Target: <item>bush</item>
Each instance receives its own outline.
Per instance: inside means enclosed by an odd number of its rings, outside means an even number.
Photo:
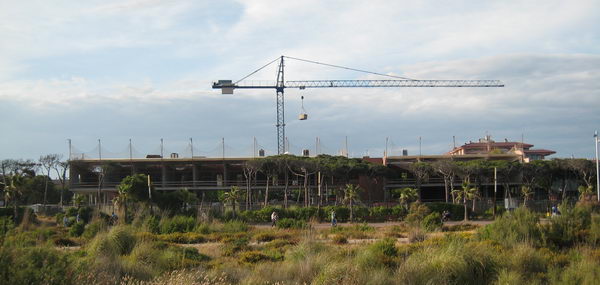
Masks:
[[[392,210],[392,215],[398,220],[404,220],[406,217],[408,213],[408,211],[405,207],[401,205],[398,205],[391,208]]]
[[[343,235],[341,234],[337,234],[332,236],[332,242],[336,244],[347,244],[348,242],[347,238]]]
[[[159,225],[160,229],[160,233],[165,234],[173,233],[177,232],[181,232],[181,233],[193,231],[196,225],[196,220],[192,217],[178,215],[171,218],[164,218],[160,221]]]
[[[369,208],[365,207],[355,206],[353,208],[354,213],[353,214],[354,221],[367,221],[369,218]]]
[[[426,235],[420,228],[416,227],[414,228],[412,228],[408,233],[408,240],[410,243],[421,242],[426,240]]]
[[[600,243],[600,215],[592,215],[591,220],[590,230],[589,232],[588,241],[593,245],[599,245]]]
[[[81,207],[77,212],[80,218],[80,221],[87,223],[91,220],[93,213],[94,210],[91,207],[87,206],[85,207]]]
[[[58,237],[53,240],[53,244],[56,246],[61,247],[68,247],[77,246],[80,244],[78,243],[72,239],[68,238]]]
[[[245,222],[238,220],[233,220],[231,221],[225,222],[222,226],[220,230],[222,232],[230,233],[247,232],[249,228],[247,224]]]
[[[512,248],[508,256],[506,256],[507,261],[507,265],[510,270],[518,273],[525,278],[531,278],[540,274],[538,273],[546,273],[549,260],[549,258],[534,248],[525,244],[520,244]]]
[[[333,210],[336,214],[336,218],[338,222],[347,222],[349,218],[349,214],[350,212],[348,208],[347,207],[337,206],[326,206],[328,207],[323,207],[323,215],[325,215],[326,216],[328,221],[330,221],[330,215]]]
[[[67,209],[64,215],[66,215],[68,217],[75,217],[77,214],[79,210],[75,207],[71,207]]]
[[[66,255],[54,249],[45,247],[11,248],[3,246],[0,250],[0,279],[3,284],[67,284],[71,283],[70,277],[72,276],[69,271],[69,263]]]
[[[279,220],[278,220],[276,224],[277,227],[283,229],[303,229],[308,227],[307,223],[305,221],[292,219],[288,218],[284,218]]]
[[[459,221],[464,219],[464,207],[465,206],[456,204],[439,202],[435,202],[431,203],[426,204],[429,209],[433,212],[439,213],[440,215],[445,211],[447,211],[452,215],[450,216],[451,220]]]
[[[474,230],[479,228],[479,226],[478,225],[468,224],[456,224],[458,225],[447,226],[443,226],[442,230],[448,232],[465,231],[469,231]]]
[[[564,203],[559,207],[562,214],[551,218],[549,224],[543,226],[543,230],[545,234],[547,246],[564,247],[572,246],[577,242],[581,242],[585,240],[585,231],[590,229],[591,219],[591,208],[586,206],[580,206],[572,207],[565,203]]]
[[[252,264],[264,261],[270,261],[271,257],[259,251],[249,251],[241,253],[239,259],[241,263],[245,263]]]
[[[72,225],[69,229],[69,235],[73,237],[77,237],[81,236],[84,231],[85,227],[85,225],[83,222],[79,222]]]
[[[202,243],[206,242],[206,239],[204,235],[196,233],[190,232],[186,233],[182,233],[176,232],[178,233],[163,234],[158,236],[159,239],[163,241],[174,243],[184,244],[197,243]]]
[[[102,219],[99,219],[92,222],[85,226],[85,229],[82,235],[83,238],[87,239],[91,239],[96,236],[99,232],[104,231],[108,228],[108,226],[106,222]]]
[[[366,247],[366,249],[360,252],[357,256],[357,262],[360,267],[364,269],[382,267],[387,267],[392,268],[397,266],[397,262],[398,250],[395,246],[395,240],[387,238],[378,241]]]
[[[145,219],[143,223],[143,227],[145,230],[154,234],[159,234],[161,231],[160,223],[160,219],[159,217],[154,215],[150,215]]]
[[[432,212],[424,218],[421,224],[424,229],[428,231],[433,231],[441,229],[443,224],[441,220],[441,216],[440,213],[436,212]]]
[[[480,239],[484,240],[488,239],[503,244],[512,245],[523,242],[530,243],[536,245],[540,245],[542,240],[542,233],[538,224],[539,220],[538,216],[522,206],[513,212],[503,214],[501,217],[491,224],[485,226],[478,231],[478,235]]]
[[[224,238],[222,241],[221,247],[222,253],[224,256],[229,256],[233,255],[238,252],[244,250],[248,248],[249,239],[245,237],[233,237],[231,238]]]
[[[11,230],[15,228],[13,220],[11,216],[0,216],[0,242],[4,236],[5,235]],[[1,241],[0,243],[1,245]]]
[[[390,219],[393,215],[393,210],[394,209],[381,206],[377,206],[379,207],[375,207],[369,208],[369,216],[368,220],[370,221],[374,221],[379,222],[390,220]]]
[[[89,252],[97,256],[107,256],[111,257],[117,255],[124,255],[129,254],[136,244],[136,239],[130,228],[122,226],[115,226],[107,233],[97,235],[89,244]]]
[[[405,220],[408,224],[415,226],[420,224],[421,222],[430,212],[429,208],[426,205],[419,202],[415,202],[411,204],[411,205]]]
[[[425,247],[409,256],[405,261],[398,269],[397,274],[398,280],[400,284],[490,284],[495,278],[499,265],[495,259],[493,249],[484,244],[474,244],[455,241],[438,247]]]
[[[36,216],[32,209],[27,207],[17,207],[17,217],[18,218],[14,219],[14,208],[12,207],[1,207],[0,210],[0,217],[12,217],[17,223],[21,223],[24,216],[25,217],[29,217],[30,221],[34,221]]]

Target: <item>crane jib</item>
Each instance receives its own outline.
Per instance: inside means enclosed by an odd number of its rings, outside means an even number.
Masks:
[[[261,82],[241,82],[238,84],[228,83],[213,83],[213,89],[227,88],[240,89],[259,89],[298,88],[302,89],[309,88],[333,88],[364,87],[504,87],[504,84],[498,80],[303,80],[301,81],[286,81],[283,87],[279,87],[271,82],[267,83]]]

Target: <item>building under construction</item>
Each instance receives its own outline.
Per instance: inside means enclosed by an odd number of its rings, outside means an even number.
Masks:
[[[70,189],[77,194],[88,194],[92,202],[109,203],[116,194],[116,188],[123,178],[133,174],[147,174],[155,191],[170,191],[184,189],[199,193],[210,191],[229,190],[231,186],[248,187],[244,167],[247,162],[261,158],[249,157],[229,158],[223,157],[219,158],[193,157],[181,158],[176,153],[168,157],[157,155],[149,155],[145,158],[94,159],[70,159]],[[409,171],[410,165],[416,162],[432,162],[442,160],[464,161],[473,160],[499,160],[527,162],[536,159],[541,159],[555,152],[548,150],[533,150],[531,144],[512,142],[497,143],[488,137],[475,144],[471,142],[441,155],[409,155],[405,152],[400,156],[385,156],[381,158],[362,157],[363,161],[384,166],[389,170],[385,177],[374,180],[364,175],[349,176],[351,183],[358,184],[365,190],[362,194],[362,201],[369,203],[390,202],[390,189],[414,187],[416,182],[414,175]],[[420,186],[422,190],[422,199],[426,201],[444,201],[444,182],[442,178],[432,175]],[[323,196],[333,195],[334,191],[344,186],[345,181],[327,180],[324,185],[319,185],[316,175],[312,175],[308,182],[308,187],[313,189],[322,186]],[[258,191],[265,189],[267,182],[266,175],[256,171],[255,178],[249,188]],[[303,178],[290,171],[288,185],[290,189],[299,189],[304,183]],[[283,191],[285,186],[282,180],[274,178],[269,181],[269,186],[273,194]],[[457,178],[454,183],[456,187],[460,187],[462,181]],[[102,201],[96,201],[99,192]],[[516,186],[520,181],[514,181]],[[493,182],[489,181],[487,187]],[[305,152],[305,157],[310,154]]]

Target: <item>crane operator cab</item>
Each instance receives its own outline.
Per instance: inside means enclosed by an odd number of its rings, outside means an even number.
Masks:
[[[299,116],[299,120],[307,120],[308,116],[308,115],[305,110],[304,107],[303,102],[304,98],[302,95],[301,97],[302,102],[301,107],[302,111]]]

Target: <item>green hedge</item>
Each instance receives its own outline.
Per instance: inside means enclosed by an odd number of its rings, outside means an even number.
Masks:
[[[434,202],[432,203],[426,203],[427,207],[432,211],[430,212],[436,212],[442,215],[443,211],[449,211],[451,215],[451,220],[463,220],[464,218],[464,206],[460,204],[455,204],[440,202]],[[469,212],[470,214],[470,208],[469,210],[468,208]]]

